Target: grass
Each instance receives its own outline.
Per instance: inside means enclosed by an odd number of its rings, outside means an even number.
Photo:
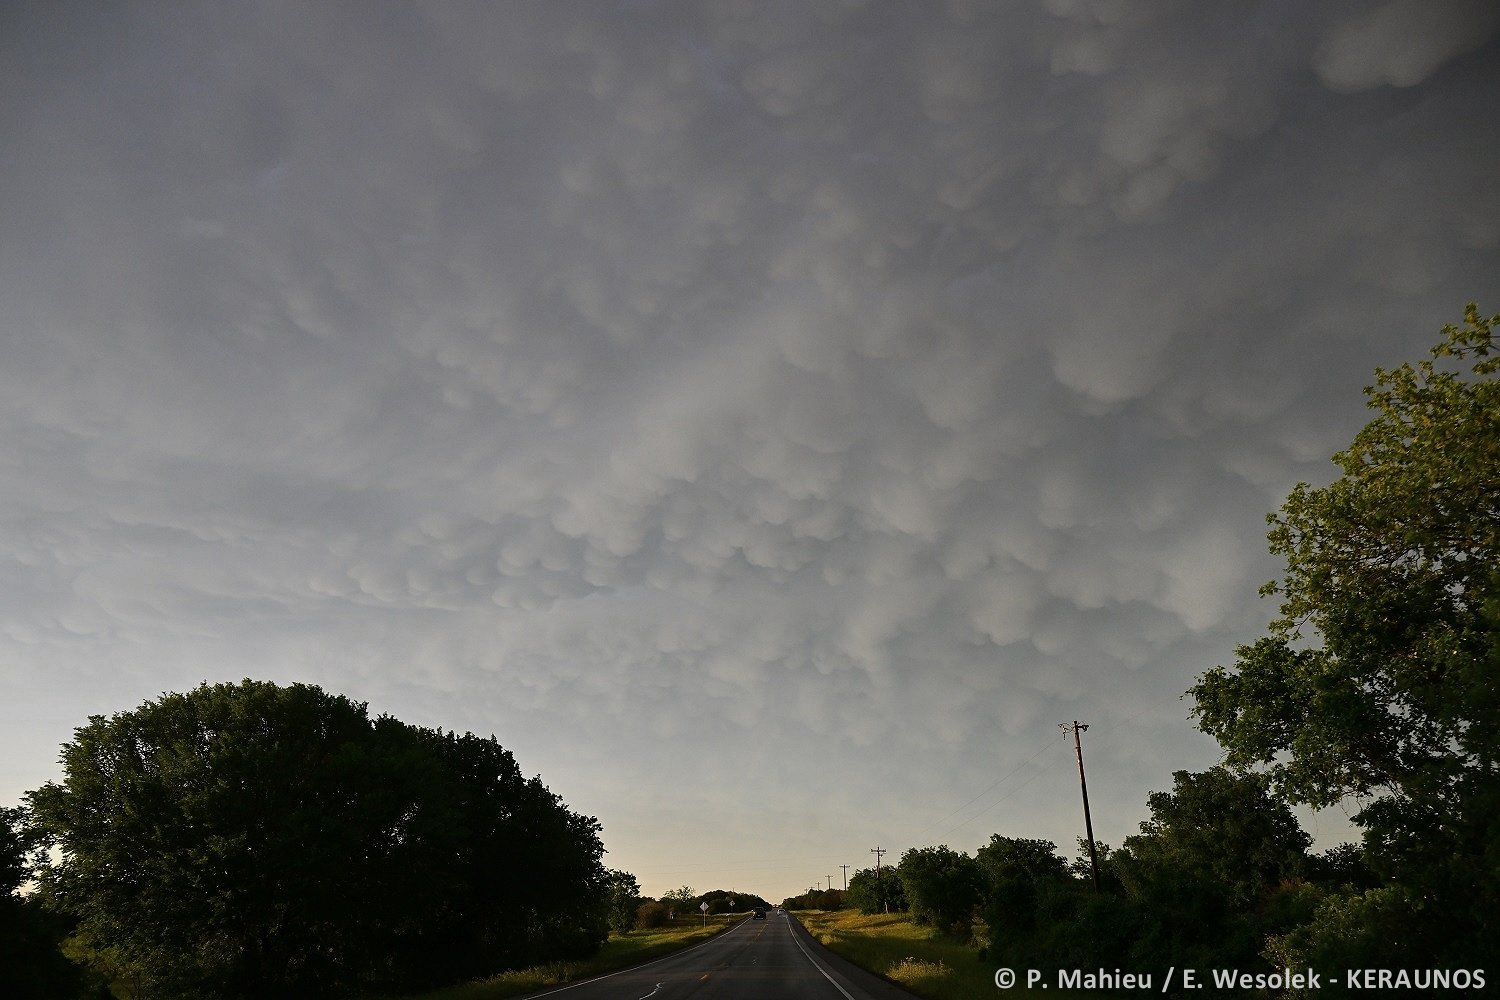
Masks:
[[[597,954],[586,960],[557,963],[504,973],[491,978],[407,997],[402,1000],[494,1000],[523,996],[549,988],[613,972],[655,959],[700,942],[728,929],[734,920],[724,915],[709,916],[707,927],[703,926],[702,918],[682,918],[665,928],[632,931],[624,935],[613,934]]]
[[[929,1000],[993,1000],[997,997],[1047,997],[1051,1000],[1063,1000],[1070,994],[1054,988],[1043,993],[1019,987],[1001,991],[995,986],[996,965],[979,959],[976,947],[937,935],[934,929],[913,923],[906,914],[883,914],[863,915],[853,909],[838,911],[803,911],[796,914],[813,936],[838,955],[859,966],[900,984],[912,993]]]
[[[424,993],[383,998],[387,1000],[498,1000],[522,996],[627,968],[655,959],[708,939],[732,926],[733,918],[725,915],[709,915],[706,927],[701,917],[681,918],[664,928],[632,931],[624,935],[612,934],[606,944],[592,958],[570,962],[559,962],[500,974],[494,977]],[[143,994],[126,974],[110,982],[111,993],[118,1000],[133,1000]],[[63,950],[76,962],[90,958],[76,941],[70,940]]]

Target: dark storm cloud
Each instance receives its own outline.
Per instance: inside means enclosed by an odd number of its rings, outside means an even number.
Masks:
[[[1177,695],[1269,617],[1254,591],[1276,569],[1264,554],[1263,516],[1297,479],[1327,479],[1327,459],[1363,420],[1358,393],[1373,367],[1416,356],[1467,299],[1494,300],[1500,197],[1494,173],[1495,14],[1483,3],[1152,5],[1056,0],[1042,4],[751,3],[30,8],[11,14],[4,41],[0,416],[0,659],[22,705],[7,719],[10,795],[39,783],[71,724],[209,676],[314,680],[416,721],[494,731],[585,810],[600,812],[619,865],[666,858],[648,815],[710,815],[731,827],[756,807],[827,824],[787,853],[827,850],[836,830],[910,839],[922,825],[881,818],[904,788],[915,811],[949,812],[1068,718],[1089,717],[1119,768],[1098,780],[1120,836],[1172,768],[1206,764],[1213,749],[1189,733]],[[1019,791],[994,821],[1019,834],[1071,839],[1072,815]],[[755,737],[767,747],[752,763],[688,749]],[[815,779],[791,776],[809,755],[824,765]]]

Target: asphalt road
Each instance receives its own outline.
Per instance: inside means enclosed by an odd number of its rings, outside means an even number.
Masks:
[[[784,913],[771,911],[764,921],[746,918],[731,929],[703,943],[646,964],[594,979],[534,994],[529,1000],[555,996],[559,1000],[782,1000],[911,1000],[913,995],[836,957]]]

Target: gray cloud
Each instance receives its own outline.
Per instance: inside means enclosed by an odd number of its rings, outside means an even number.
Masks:
[[[785,846],[728,833],[721,856],[796,859],[857,849],[870,836],[905,845],[1082,716],[1110,755],[1098,783],[1107,841],[1125,835],[1173,768],[1207,765],[1215,748],[1189,730],[1178,694],[1270,616],[1254,589],[1272,575],[1261,520],[1297,479],[1321,480],[1357,425],[1370,368],[1416,356],[1468,298],[1494,298],[1500,198],[1495,176],[1493,19],[1477,5],[1140,6],[1056,0],[1042,5],[732,4],[346,6],[18,13],[5,35],[0,340],[0,669],[15,696],[3,721],[6,796],[48,780],[71,725],[206,678],[311,679],[414,721],[495,733],[576,806],[601,815],[614,864],[641,869],[658,892],[688,863],[658,817],[750,830],[752,816],[778,816]],[[1046,755],[954,820],[963,847],[997,829],[1072,842]],[[745,873],[746,888],[802,889],[779,861]]]
[[[1483,47],[1500,24],[1500,11],[1479,0],[1445,0],[1435,3],[1421,3],[1414,0],[1395,0],[1358,9],[1330,26],[1318,46],[1313,65],[1321,81],[1338,92],[1355,92],[1385,85],[1405,88],[1417,85],[1449,61]]]

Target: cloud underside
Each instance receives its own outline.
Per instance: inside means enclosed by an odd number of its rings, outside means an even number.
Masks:
[[[0,373],[0,639],[10,668],[62,663],[81,686],[131,663],[126,690],[156,693],[155,661],[191,677],[257,667],[346,682],[396,708],[407,695],[673,741],[698,731],[812,733],[857,748],[895,737],[909,753],[956,754],[980,732],[1033,733],[1064,705],[1178,720],[1145,697],[1178,692],[1266,619],[1263,517],[1298,479],[1327,479],[1327,459],[1363,420],[1358,391],[1372,367],[1417,356],[1468,298],[1492,297],[1500,225],[1491,4],[1140,6],[1053,0],[1028,13],[959,2],[917,9],[877,4],[558,6],[118,10],[83,21],[51,9],[25,11],[5,48],[7,176],[0,198],[6,363]]]

